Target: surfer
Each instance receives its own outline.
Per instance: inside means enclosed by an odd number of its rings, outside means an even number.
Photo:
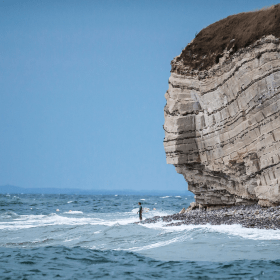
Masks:
[[[137,215],[139,213],[139,220],[142,221],[142,210],[143,212],[141,202],[138,202],[139,207],[139,211],[138,210]]]

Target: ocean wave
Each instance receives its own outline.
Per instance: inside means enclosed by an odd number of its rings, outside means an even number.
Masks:
[[[76,211],[72,210],[74,211],[70,210],[67,212],[62,212],[65,214],[83,214],[83,212],[81,211]]]
[[[52,213],[48,215],[22,215],[18,217],[12,221],[6,222],[0,222],[0,230],[14,230],[31,228],[38,227],[54,226],[58,225],[62,226],[63,225],[96,225],[113,226],[117,224],[121,225],[125,225],[137,222],[139,220],[136,215],[132,217],[117,218],[109,220],[102,219],[98,218],[88,217],[83,217],[79,218],[75,217],[66,217]],[[66,212],[66,214],[71,214],[73,213]]]
[[[62,212],[62,214],[56,213],[51,213],[47,215],[38,214],[38,215],[30,214],[32,215],[19,215],[13,212],[9,212],[5,215],[2,214],[3,218],[9,218],[13,220],[5,222],[0,222],[0,229],[5,230],[14,230],[32,228],[37,227],[41,227],[61,225],[92,225],[113,226],[117,224],[121,225],[125,225],[132,224],[139,221],[139,218],[137,214],[138,208],[134,208],[131,212],[117,212],[113,214],[109,213],[101,215],[93,214],[85,214],[81,211]],[[171,214],[171,211],[149,210],[148,208],[144,208],[143,218],[150,218],[154,216],[162,216],[166,215]],[[73,217],[68,216],[73,214]]]
[[[53,241],[52,237],[51,239],[48,238],[40,240],[37,239],[33,241],[29,241],[15,242],[9,242],[3,245],[6,246],[10,247],[19,246],[23,246],[23,247],[37,245]]]
[[[139,251],[148,250],[160,247],[163,247],[173,243],[176,243],[183,240],[183,237],[177,237],[167,240],[153,243],[148,245],[136,247],[132,247],[124,250],[135,252]]]
[[[104,197],[100,196],[53,196],[53,195],[42,197],[26,195],[20,198],[25,205],[21,206],[16,205],[4,207],[0,216],[0,248],[13,247],[16,252],[18,248],[33,248],[34,254],[39,251],[43,254],[40,248],[59,245],[68,245],[62,251],[55,249],[58,253],[64,251],[79,253],[75,246],[103,250],[107,252],[111,250],[119,250],[115,256],[121,256],[125,252],[140,252],[143,258],[148,256],[156,260],[165,261],[158,263],[168,267],[172,264],[167,261],[204,260],[230,261],[242,258],[246,259],[277,259],[279,255],[279,241],[280,235],[278,230],[262,230],[251,228],[243,228],[239,225],[224,226],[198,225],[165,226],[169,223],[159,222],[152,224],[139,223],[137,202],[144,196],[121,196],[117,198],[113,195]],[[150,196],[143,204],[144,209],[150,207],[149,211],[143,213],[143,219],[173,214],[189,204],[184,198],[180,199],[173,196],[165,199]],[[19,257],[25,261],[36,261],[29,259],[30,253]],[[50,262],[50,268],[55,263],[61,263],[58,255],[59,261]],[[38,205],[33,208],[34,198],[36,198]],[[67,204],[68,201],[76,201],[78,204]],[[87,257],[82,256],[80,262],[84,262]],[[2,200],[12,200],[6,197]],[[80,279],[87,279],[81,275]],[[12,259],[7,262],[12,264]],[[59,212],[54,211],[59,208]],[[1,254],[1,259],[5,258]]]
[[[19,216],[18,214],[12,211],[7,211],[0,215],[0,219],[5,219],[18,218]]]
[[[73,238],[68,238],[63,241],[64,242],[71,242],[77,240],[78,240],[82,237],[80,236]]]
[[[1,258],[0,263],[4,262],[0,272],[5,273],[5,278],[10,279],[21,279],[23,274],[26,279],[53,279],[57,278],[70,279],[141,279],[145,280],[152,279],[183,279],[190,278],[195,280],[202,279],[269,279],[273,280],[279,278],[279,272],[280,260],[271,261],[261,260],[239,260],[227,262],[183,261],[161,261],[132,252],[121,250],[116,251],[108,250],[92,250],[79,247],[70,248],[63,246],[49,246],[35,249],[5,248],[1,250]]]
[[[142,224],[140,225],[152,229],[159,229],[163,230],[167,232],[183,232],[181,231],[187,232],[191,231],[196,230],[197,234],[213,233],[217,233],[222,234],[229,236],[236,236],[241,237],[246,239],[259,240],[280,240],[280,230],[272,230],[253,228],[245,228],[240,225],[212,225],[208,224],[204,225],[189,225],[171,226],[165,227],[169,223],[162,222],[158,222],[153,224]]]

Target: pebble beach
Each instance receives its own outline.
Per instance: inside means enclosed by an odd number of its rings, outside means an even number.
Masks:
[[[280,206],[275,207],[263,208],[258,205],[251,205],[249,206],[235,206],[224,208],[217,210],[208,211],[196,209],[195,210],[187,211],[182,214],[177,213],[172,215],[162,216],[155,216],[155,217],[146,219],[141,223],[155,223],[161,221],[167,223],[166,227],[170,226],[191,225],[189,224],[200,225],[210,224],[213,225],[221,225],[223,224],[228,225],[239,224],[246,228],[273,229],[280,229]]]

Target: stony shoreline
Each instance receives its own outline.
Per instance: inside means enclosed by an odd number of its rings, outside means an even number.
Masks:
[[[228,207],[217,210],[208,211],[196,209],[195,210],[187,211],[183,214],[177,213],[172,215],[164,216],[156,216],[152,218],[146,219],[140,223],[155,223],[160,221],[167,222],[166,227],[170,226],[191,225],[204,225],[208,224],[215,225],[228,225],[239,224],[247,228],[272,229],[280,229],[280,206],[274,207],[263,208],[258,205],[252,205],[248,206],[236,206]]]

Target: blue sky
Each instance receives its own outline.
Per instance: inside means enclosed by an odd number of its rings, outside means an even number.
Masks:
[[[23,187],[101,189],[162,190],[187,190],[187,185],[182,175],[177,174],[174,167],[166,164],[163,142],[164,134],[162,126],[164,122],[163,111],[165,103],[164,95],[168,87],[168,80],[170,73],[170,61],[194,38],[195,34],[208,25],[229,15],[269,6],[278,2],[261,0],[247,1],[204,0],[188,1],[143,0],[139,1],[47,0],[0,0],[0,181],[0,185],[9,184]]]

